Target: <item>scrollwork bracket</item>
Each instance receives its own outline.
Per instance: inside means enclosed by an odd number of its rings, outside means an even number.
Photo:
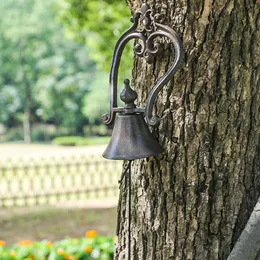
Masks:
[[[153,11],[148,4],[144,3],[131,19],[133,24],[119,39],[115,47],[111,69],[110,74],[110,113],[102,116],[103,123],[107,125],[113,124],[115,118],[115,114],[119,112],[124,112],[124,108],[117,106],[118,71],[123,51],[126,45],[131,39],[138,39],[134,47],[134,51],[137,55],[146,59],[148,63],[151,63],[156,55],[160,55],[163,49],[162,43],[157,40],[160,37],[167,38],[174,48],[173,55],[174,59],[173,63],[167,72],[158,81],[147,97],[147,103],[145,107],[137,107],[130,110],[134,113],[144,113],[146,121],[149,125],[154,125],[158,124],[160,119],[157,115],[153,115],[153,107],[157,96],[160,91],[169,81],[173,76],[179,67],[183,56],[183,49],[181,40],[175,31],[168,26],[162,24],[157,21],[161,18],[159,14],[154,14]]]

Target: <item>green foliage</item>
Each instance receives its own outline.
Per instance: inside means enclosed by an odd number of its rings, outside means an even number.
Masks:
[[[84,95],[88,92],[88,87],[90,83],[96,75],[96,68],[94,63],[89,57],[88,53],[83,44],[79,44],[65,38],[61,25],[56,22],[55,18],[58,0],[9,0],[0,2],[0,64],[1,68],[0,73],[0,107],[1,111],[0,122],[8,126],[14,126],[23,120],[23,114],[25,110],[29,110],[31,114],[31,122],[44,121],[58,125],[69,126],[75,129],[75,132],[82,132],[83,126],[87,119],[83,114],[81,110]]]
[[[84,105],[82,111],[85,116],[89,119],[90,124],[101,123],[101,115],[107,113],[109,110],[109,92],[107,76],[106,74],[101,74],[100,76],[93,81],[90,87],[90,93],[84,97],[83,103]]]
[[[19,95],[19,91],[17,87],[8,85],[3,85],[5,86],[0,87],[0,107],[1,111],[0,116],[0,122],[7,124],[5,125],[10,125],[14,121],[20,121],[19,115],[17,112],[21,110],[22,106],[22,104],[21,99]]]
[[[97,70],[94,58],[103,69],[109,70],[113,52],[113,48],[118,38],[131,24],[129,20],[130,15],[129,10],[124,1],[118,0],[90,0],[86,1],[76,0],[6,0],[0,2],[0,111],[0,123],[10,128],[19,127],[23,121],[26,125],[42,123],[51,124],[68,129],[68,134],[82,135],[84,131],[84,125],[101,124],[101,114],[109,112],[109,85],[108,74],[102,74]],[[132,52],[130,44],[123,56],[119,82],[125,77],[129,78],[132,65]],[[33,133],[33,126],[30,135],[33,140],[44,140],[44,132]],[[65,24],[67,33],[71,38],[79,40],[77,43],[71,39],[65,38],[64,29],[61,20]],[[58,13],[60,22],[55,19]],[[15,133],[11,136],[15,137]]]
[[[32,129],[31,135],[32,137],[32,142],[48,142],[56,136],[62,134],[62,132],[58,131],[60,130],[53,127],[46,125],[35,125]],[[23,129],[20,125],[20,127],[13,127],[8,129],[5,134],[2,135],[1,142],[14,142],[12,141],[19,142],[24,142],[23,137]]]
[[[107,71],[109,70],[111,64],[113,49],[119,36],[131,25],[130,19],[130,12],[125,2],[121,0],[90,0],[86,1],[78,0],[63,0],[60,10],[61,14],[60,16],[63,23],[67,26],[69,35],[75,39],[85,42],[86,44],[91,50],[90,55],[98,64],[101,68]],[[124,59],[122,61],[122,77],[128,77],[131,70],[133,61],[132,56],[133,56],[130,44],[126,50]]]
[[[101,117],[101,115],[108,113],[110,108],[109,93],[108,75],[105,73],[100,73],[96,79],[90,84],[89,89],[90,93],[84,96],[83,102],[82,113],[88,118],[90,125],[97,125],[102,124]],[[119,91],[124,88],[123,82],[119,82],[118,87]],[[118,97],[118,102],[119,106],[123,106],[122,100],[121,102]]]
[[[16,140],[17,141],[23,141],[23,131],[22,127],[18,127],[14,128],[10,128],[8,129],[6,137],[4,139],[5,142],[8,142]]]
[[[61,241],[53,243],[46,241],[40,242],[22,241],[18,244],[10,246],[0,246],[0,260],[30,260],[34,259],[41,260],[90,260],[98,259],[107,260],[112,260],[113,258],[114,243],[112,238],[108,237],[96,236],[92,238],[68,239]]]
[[[87,136],[106,136],[110,135],[110,131],[108,127],[102,124],[98,125],[88,125],[84,127],[84,135]]]
[[[86,54],[86,52],[84,48],[68,41],[65,46],[57,48],[57,52],[52,56],[40,61],[38,65],[41,69],[41,78],[36,83],[36,88],[38,91],[37,100],[41,107],[35,112],[46,121],[50,120],[57,125],[62,125],[68,127],[74,126],[77,132],[82,132],[81,127],[86,123],[86,119],[81,110],[83,104],[84,96],[88,93],[90,84],[96,74],[95,67],[93,63]]]
[[[82,137],[78,136],[64,136],[60,137],[57,137],[53,139],[53,143],[57,145],[70,146],[75,146],[77,143]]]
[[[106,136],[102,137],[89,137],[71,136],[61,136],[63,137],[58,137],[54,138],[53,143],[57,145],[70,146],[81,146],[90,145],[107,144],[109,141],[110,139],[111,138]]]

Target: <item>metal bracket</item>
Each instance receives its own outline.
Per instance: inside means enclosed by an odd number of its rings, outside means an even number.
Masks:
[[[154,125],[158,124],[160,119],[157,115],[153,115],[153,108],[157,95],[173,76],[179,67],[183,57],[183,49],[181,40],[175,31],[170,27],[157,22],[159,15],[153,15],[153,11],[148,4],[144,3],[131,19],[133,24],[119,39],[115,47],[112,63],[110,74],[110,113],[102,116],[103,123],[106,125],[111,125],[114,121],[116,113],[120,112],[124,112],[124,108],[118,107],[117,103],[118,71],[123,51],[126,45],[130,40],[135,39],[141,41],[134,46],[134,50],[137,55],[146,59],[148,63],[152,62],[154,56],[160,54],[162,43],[155,40],[159,37],[165,37],[170,40],[174,48],[173,56],[174,60],[172,65],[166,73],[158,81],[155,86],[148,95],[147,102],[145,108],[134,108],[137,112],[141,113],[143,112],[149,125]]]

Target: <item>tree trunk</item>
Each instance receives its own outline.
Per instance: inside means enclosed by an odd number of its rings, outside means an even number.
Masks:
[[[26,68],[27,62],[25,58],[23,53],[24,51],[24,42],[25,41],[21,40],[18,45],[19,49],[19,55],[21,68],[22,74],[22,78],[21,85],[23,86],[24,90],[24,105],[23,122],[23,126],[24,142],[27,143],[31,143],[31,128],[32,100],[32,92],[30,83],[27,76]]]
[[[25,105],[23,117],[23,123],[24,139],[25,143],[31,143],[31,117],[32,103],[31,88],[30,84],[28,81],[26,76],[26,72],[24,72],[24,77],[23,82],[24,80],[25,96]]]
[[[23,126],[24,138],[24,142],[28,144],[31,143],[31,129],[30,116],[31,112],[30,114],[30,109],[26,109],[24,112],[23,117]]]
[[[150,260],[213,260],[217,259],[226,260],[232,248],[242,231],[260,195],[260,134],[259,41],[259,3],[255,0],[195,0],[191,1],[177,0],[156,0],[148,2],[156,12],[165,14],[165,23],[175,29],[183,39],[185,55],[183,65],[169,85],[159,95],[155,109],[158,114],[164,116],[158,128],[153,130],[165,152],[159,157],[134,161],[132,172],[132,215],[131,234],[132,238],[131,259]],[[136,57],[133,73],[133,85],[138,94],[138,105],[143,105],[151,88],[172,62],[172,57],[157,58],[151,66],[142,58]],[[119,223],[119,238],[115,252],[115,259],[127,260],[127,185],[122,185],[118,215]],[[141,6],[141,0],[126,0],[133,13]]]

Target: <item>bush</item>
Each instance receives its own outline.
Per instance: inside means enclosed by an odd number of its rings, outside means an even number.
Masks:
[[[92,230],[87,232],[86,233],[86,238],[76,239],[68,239],[53,243],[47,241],[37,242],[33,242],[29,240],[22,241],[17,244],[10,246],[5,246],[5,242],[0,240],[0,260],[33,260],[31,259],[40,260],[94,260],[92,259],[113,260],[114,242],[113,238],[109,237],[103,237],[97,235],[96,231]]]
[[[47,136],[44,130],[40,129],[35,129],[34,131],[34,128],[31,134],[32,141],[37,142],[45,142],[46,140],[46,136]]]
[[[109,135],[110,132],[109,127],[108,127],[104,125],[86,125],[84,128],[84,134],[87,136],[105,136]]]
[[[33,142],[44,142],[49,141],[56,136],[56,130],[55,126],[51,125],[43,124],[34,124],[32,128],[31,129],[31,138]],[[2,136],[2,142],[24,142],[24,136],[23,127],[19,126],[18,127],[8,128],[5,135]]]
[[[76,136],[64,136],[60,137],[57,137],[53,139],[53,143],[57,145],[71,146],[75,146],[76,144],[82,137]]]
[[[90,145],[107,144],[109,141],[110,137],[104,136],[106,137],[89,137],[71,136],[64,136],[60,137],[55,137],[57,138],[53,139],[53,143],[57,145],[72,146],[81,146]]]
[[[76,145],[80,146],[89,145],[95,145],[104,144],[108,144],[108,143],[110,139],[110,137],[108,136],[105,136],[101,137],[94,137],[82,138],[77,141]]]
[[[22,141],[22,142],[24,141],[23,128],[21,127],[17,127],[15,128],[10,128],[7,130],[6,141],[10,142],[11,141]]]

